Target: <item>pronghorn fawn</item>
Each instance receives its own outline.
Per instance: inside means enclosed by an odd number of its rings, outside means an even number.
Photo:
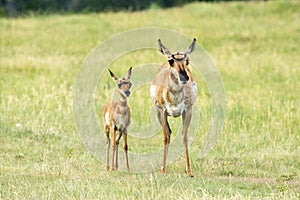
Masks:
[[[111,76],[115,81],[117,85],[119,95],[119,99],[107,103],[104,107],[102,112],[102,116],[104,127],[105,133],[107,138],[106,145],[106,169],[109,170],[109,157],[110,145],[112,141],[112,164],[111,170],[118,170],[118,147],[120,138],[123,136],[124,143],[123,146],[125,154],[126,167],[129,172],[128,152],[127,137],[127,129],[130,123],[130,110],[127,104],[127,99],[130,95],[130,89],[132,84],[130,80],[131,72],[132,68],[129,69],[125,77],[119,79],[114,73],[109,70]]]
[[[161,66],[153,79],[150,88],[150,94],[157,111],[157,116],[162,127],[164,147],[163,159],[161,173],[166,174],[166,163],[169,143],[170,143],[171,132],[172,132],[168,122],[168,116],[173,117],[177,117],[182,116],[182,120],[183,128],[182,132],[185,149],[186,163],[186,172],[188,176],[193,177],[188,154],[188,129],[191,121],[192,113],[192,108],[197,96],[197,87],[194,81],[190,70],[188,66],[189,62],[188,55],[194,51],[196,43],[196,39],[194,39],[188,49],[182,52],[172,53],[163,45],[160,39],[158,41],[160,52],[167,57],[168,61]]]

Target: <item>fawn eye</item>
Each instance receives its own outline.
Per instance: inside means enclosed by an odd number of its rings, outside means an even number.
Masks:
[[[168,60],[168,61],[171,66],[173,66],[174,62],[174,61],[175,60],[172,59]]]

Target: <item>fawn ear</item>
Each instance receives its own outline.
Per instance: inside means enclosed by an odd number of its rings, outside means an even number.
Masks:
[[[125,78],[128,79],[130,79],[132,68],[131,66],[128,70],[128,71]]]
[[[109,69],[109,70],[111,77],[113,77],[115,81],[118,81],[119,80],[117,76]]]
[[[159,51],[164,55],[167,57],[170,57],[172,55],[170,51],[163,45],[160,39],[158,39]]]
[[[196,42],[196,38],[194,38],[191,44],[185,52],[185,54],[189,54],[193,52],[195,49]]]

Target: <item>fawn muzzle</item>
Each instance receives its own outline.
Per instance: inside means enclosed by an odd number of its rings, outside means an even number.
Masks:
[[[129,92],[131,91],[127,90],[124,92],[127,97],[129,97],[131,93]]]

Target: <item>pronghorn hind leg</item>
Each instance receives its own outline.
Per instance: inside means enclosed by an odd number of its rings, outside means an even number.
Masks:
[[[116,138],[115,133],[116,135],[114,128],[115,127],[110,127],[110,132],[112,144],[112,166],[111,170],[114,171],[115,169],[115,163],[116,147],[116,140],[115,136]]]
[[[126,167],[127,171],[130,171],[128,157],[128,152],[127,137],[127,132],[126,132],[124,133],[123,134],[123,138],[124,142],[123,146],[125,155]]]
[[[188,146],[188,129],[191,121],[192,113],[192,107],[187,107],[187,109],[183,112],[182,116],[183,128],[182,135],[183,133],[183,142],[185,147],[186,163],[186,172],[189,177],[193,177],[191,168],[189,159]]]
[[[159,109],[157,109],[157,117],[161,126],[163,125],[162,122],[162,116],[161,112],[163,112]]]
[[[109,159],[110,143],[110,138],[109,134],[110,130],[108,126],[106,126],[105,129],[105,133],[107,138],[106,143],[106,169],[108,172],[109,168]]]

